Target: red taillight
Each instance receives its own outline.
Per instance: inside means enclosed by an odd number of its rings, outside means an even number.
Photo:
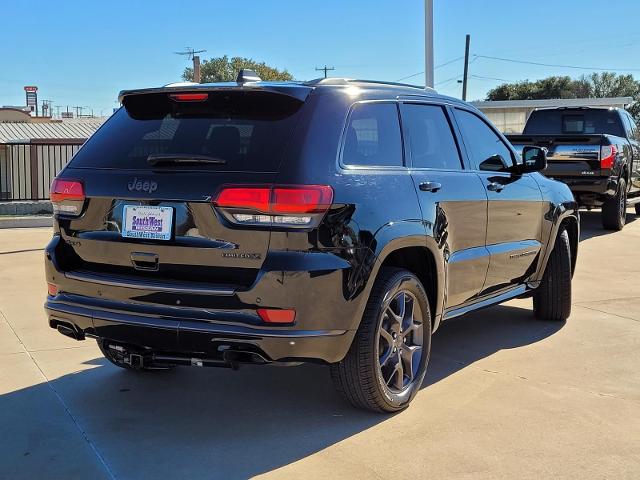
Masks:
[[[58,287],[54,284],[50,283],[47,283],[48,295],[53,296],[57,295],[58,291]]]
[[[208,93],[181,93],[179,94],[170,94],[169,96],[172,100],[182,102],[202,102],[208,99]]]
[[[615,163],[617,152],[617,148],[613,144],[608,146],[602,146],[601,148],[600,161],[600,165],[601,169],[612,169]]]
[[[80,214],[85,200],[85,194],[82,182],[77,180],[61,179],[55,178],[52,182],[50,189],[50,198],[55,213],[74,215]]]
[[[333,192],[331,186],[311,185],[313,186],[295,187],[274,187],[272,191],[271,205],[270,212],[279,214],[314,213],[326,211],[332,202],[333,196]]]
[[[330,186],[322,185],[292,185],[258,186],[229,185],[222,188],[213,203],[222,210],[226,218],[234,223],[245,225],[265,225],[270,224],[282,227],[298,227],[307,228],[316,225],[331,205],[333,200],[333,191]]]
[[[267,213],[269,209],[270,196],[271,192],[269,188],[224,187],[219,193],[214,203],[220,207],[233,208],[237,208],[253,210],[259,212]]]
[[[294,322],[296,313],[295,310],[264,309],[258,309],[257,312],[260,317],[264,322],[269,323],[276,323],[285,324]]]
[[[61,202],[67,200],[84,200],[85,198],[83,185],[80,181],[72,180],[56,179],[53,180],[50,190],[50,200],[53,202]]]

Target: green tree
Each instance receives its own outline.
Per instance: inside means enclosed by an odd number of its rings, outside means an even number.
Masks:
[[[215,57],[208,60],[204,60],[201,65],[201,79],[203,83],[214,82],[218,82],[235,81],[237,75],[239,70],[244,68],[253,70],[264,80],[277,80],[284,81],[293,79],[292,75],[285,69],[281,70],[267,65],[263,62],[257,62],[251,59],[242,57],[234,57],[230,58],[226,55],[221,57]],[[193,81],[193,69],[189,67],[184,70],[182,77],[185,81]]]
[[[554,76],[532,82],[528,80],[512,83],[501,84],[487,93],[487,100],[518,100],[576,98],[593,98],[629,96],[634,98],[634,102],[627,108],[638,122],[640,122],[640,82],[636,81],[632,75],[621,75],[611,72],[595,73],[575,79],[567,76]]]

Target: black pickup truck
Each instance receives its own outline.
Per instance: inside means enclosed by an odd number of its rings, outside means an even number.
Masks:
[[[626,220],[626,206],[635,205],[636,214],[640,214],[640,133],[631,115],[624,109],[584,107],[573,108],[557,107],[559,108],[537,109],[531,114],[521,135],[506,135],[518,152],[526,145],[542,146],[548,150],[548,165],[544,173],[548,177],[564,182],[570,187],[579,205],[588,209],[602,207],[602,226],[607,229],[622,230]]]

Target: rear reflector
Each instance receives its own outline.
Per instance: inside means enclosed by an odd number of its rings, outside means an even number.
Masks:
[[[61,179],[55,178],[52,182],[50,189],[50,198],[55,213],[59,213],[69,215],[80,215],[85,199],[84,188],[82,182],[77,180]]]
[[[257,186],[229,185],[222,187],[213,203],[223,211],[227,219],[235,223],[243,225],[270,225],[284,227],[308,227],[316,225],[331,205],[333,200],[333,191],[330,186],[322,185],[291,185]]]
[[[617,154],[617,150],[616,146],[611,145],[607,146],[601,146],[600,165],[601,169],[612,169],[615,163],[616,156]]]
[[[182,102],[200,102],[205,101],[209,98],[207,93],[181,93],[179,94],[170,94],[169,96],[172,100]]]
[[[257,312],[260,317],[264,322],[269,323],[278,323],[282,324],[294,322],[296,313],[295,310],[289,310],[267,309],[258,309]]]
[[[57,295],[58,291],[58,287],[54,284],[50,283],[47,283],[48,295],[53,296]]]

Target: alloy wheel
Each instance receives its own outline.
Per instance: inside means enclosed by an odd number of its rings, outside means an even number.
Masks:
[[[378,368],[382,381],[392,393],[401,393],[411,385],[418,373],[423,352],[423,315],[416,297],[408,291],[399,290],[386,305],[382,312],[379,323],[377,348]]]

